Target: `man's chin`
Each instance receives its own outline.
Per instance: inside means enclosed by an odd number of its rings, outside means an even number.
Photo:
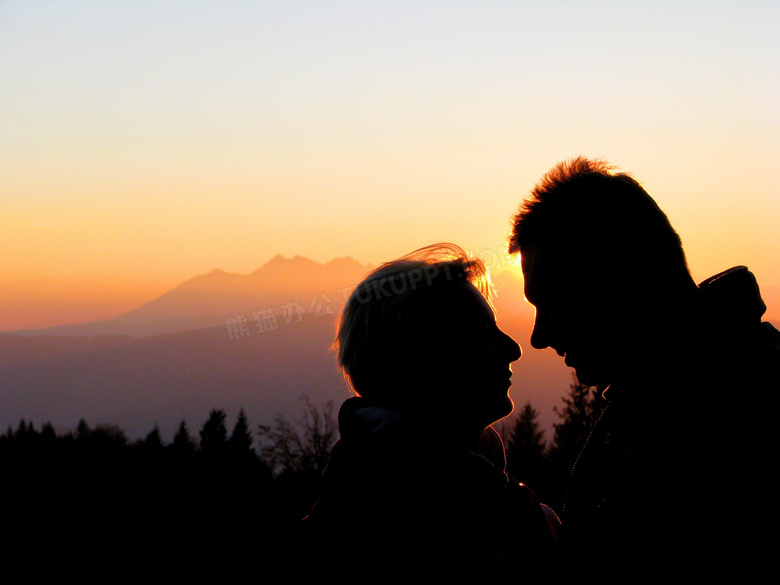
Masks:
[[[575,374],[579,383],[584,386],[595,386],[606,385],[609,383],[605,380],[605,376],[596,371],[591,368],[583,367],[575,368]]]

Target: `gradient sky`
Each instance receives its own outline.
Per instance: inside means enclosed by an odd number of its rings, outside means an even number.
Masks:
[[[344,255],[373,265],[434,241],[450,240],[474,251],[503,249],[511,213],[537,180],[557,161],[581,154],[603,158],[634,175],[658,201],[680,233],[697,281],[738,263],[752,267],[765,291],[780,291],[780,195],[775,177],[780,159],[780,2],[473,1],[273,2],[209,2],[0,1],[0,330],[48,326],[112,317],[152,299],[186,279],[216,268],[248,274],[277,254],[300,254],[322,262]]]

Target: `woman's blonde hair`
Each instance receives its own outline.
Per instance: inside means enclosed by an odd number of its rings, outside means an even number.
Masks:
[[[491,287],[488,270],[479,258],[471,258],[459,246],[448,243],[438,243],[419,249],[400,258],[383,264],[368,275],[352,292],[337,322],[337,331],[334,345],[340,370],[355,393],[366,398],[382,399],[381,394],[389,390],[386,385],[388,369],[398,365],[406,350],[414,346],[415,331],[419,332],[426,312],[434,306],[443,288],[465,283],[473,285],[490,304],[491,298]]]

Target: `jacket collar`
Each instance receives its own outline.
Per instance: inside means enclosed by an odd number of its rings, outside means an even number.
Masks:
[[[754,324],[760,321],[766,310],[766,306],[761,296],[759,287],[755,276],[744,266],[736,266],[713,276],[705,280],[699,285],[700,297],[705,317],[721,320],[724,324],[733,326]]]

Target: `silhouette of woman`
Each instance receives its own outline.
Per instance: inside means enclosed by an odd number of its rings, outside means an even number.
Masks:
[[[320,497],[303,524],[307,547],[320,568],[338,566],[365,579],[380,572],[382,576],[455,576],[548,575],[555,550],[557,518],[528,488],[506,475],[503,442],[490,425],[511,413],[513,406],[509,393],[512,362],[519,359],[522,351],[516,342],[498,328],[490,300],[489,276],[483,263],[452,244],[436,244],[382,265],[355,288],[339,320],[335,345],[339,365],[356,396],[345,401],[339,412],[340,439],[331,451]]]

